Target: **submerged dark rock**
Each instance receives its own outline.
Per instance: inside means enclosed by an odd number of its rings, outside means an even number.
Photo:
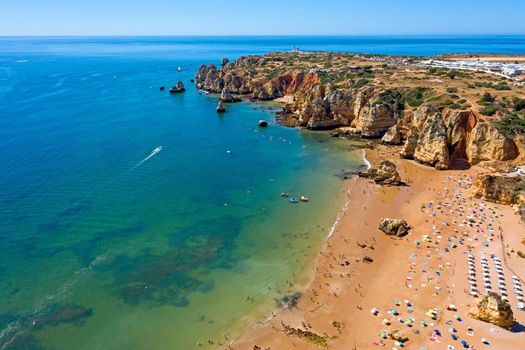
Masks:
[[[278,307],[290,309],[296,306],[298,303],[302,295],[299,291],[294,293],[285,295],[280,298],[276,299],[277,304],[280,306]]]
[[[146,250],[134,256],[120,255],[113,260],[102,262],[96,270],[113,273],[113,281],[112,292],[125,303],[132,304],[142,304],[154,306],[165,305],[172,305],[178,307],[186,307],[189,303],[189,295],[193,293],[208,293],[213,290],[214,286],[213,282],[205,278],[196,277],[194,272],[198,270],[229,269],[237,267],[236,262],[241,258],[232,253],[235,246],[234,242],[240,231],[240,219],[234,216],[227,215],[209,220],[202,220],[194,224],[176,231],[171,238],[165,253],[161,254],[154,254]]]
[[[68,304],[64,305],[54,304],[48,307],[44,313],[36,317],[32,322],[33,329],[40,329],[46,326],[56,326],[63,323],[70,323],[79,322],[93,315],[93,311],[92,308],[88,308],[75,304]]]

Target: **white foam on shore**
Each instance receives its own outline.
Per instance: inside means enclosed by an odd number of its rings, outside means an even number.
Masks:
[[[328,234],[326,239],[328,240],[332,236],[339,224],[342,218],[346,213],[348,209],[348,207],[350,203],[350,199],[349,198],[351,193],[350,189],[346,191],[347,197],[347,198],[336,219],[334,223],[331,227]],[[368,171],[372,166],[371,164],[366,157],[366,152],[363,148],[362,151],[362,160],[366,165]],[[355,178],[353,180],[355,183]]]
[[[331,227],[327,236],[326,240],[330,239],[330,238],[333,234],[338,226],[339,226],[340,222],[345,215],[348,209],[350,203],[350,199],[348,198],[345,202],[338,215],[334,223]],[[351,190],[347,190],[346,192],[347,196],[348,197],[350,197]],[[355,178],[353,180],[355,183]]]
[[[371,163],[369,161],[366,157],[366,152],[363,148],[362,151],[362,159],[365,164],[366,164],[367,168],[367,170],[371,169],[372,167]]]

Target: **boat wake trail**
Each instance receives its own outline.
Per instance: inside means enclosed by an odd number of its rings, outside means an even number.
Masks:
[[[129,170],[132,170],[138,167],[157,154],[162,150],[162,146],[159,146],[153,150],[148,156],[139,162],[134,166]]]

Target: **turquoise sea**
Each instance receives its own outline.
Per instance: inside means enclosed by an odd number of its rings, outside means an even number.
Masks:
[[[420,55],[448,52],[488,52],[525,53],[525,37],[216,37],[0,38],[0,349],[195,349],[211,340],[217,347],[238,335],[242,327],[272,311],[276,298],[300,290],[307,280],[313,257],[332,226],[344,198],[338,172],[364,168],[361,152],[351,152],[348,142],[330,139],[326,133],[284,128],[275,124],[273,113],[279,106],[245,102],[229,106],[224,116],[215,112],[217,97],[198,93],[190,82],[201,63],[219,63],[221,58],[291,49],[295,45],[302,49]],[[188,89],[184,94],[173,96],[157,87],[173,85],[181,79]],[[279,195],[283,192],[310,197],[309,203],[293,204]],[[257,127],[259,118],[271,121],[266,130]]]

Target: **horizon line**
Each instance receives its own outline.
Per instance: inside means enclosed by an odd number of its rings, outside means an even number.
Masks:
[[[491,36],[525,36],[525,33],[477,33],[473,34],[463,33],[442,33],[426,34],[420,33],[418,34],[90,34],[58,35],[38,35],[40,34],[32,35],[0,35],[0,38],[12,37],[15,38],[32,38],[45,37],[49,38],[53,37],[60,38],[89,37],[425,37],[433,37],[449,37],[453,36],[462,37]]]

